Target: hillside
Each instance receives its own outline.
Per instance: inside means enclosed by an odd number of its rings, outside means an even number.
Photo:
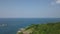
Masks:
[[[33,24],[25,28],[26,29],[16,34],[60,34],[60,22],[56,22],[58,23],[54,23],[42,24]]]

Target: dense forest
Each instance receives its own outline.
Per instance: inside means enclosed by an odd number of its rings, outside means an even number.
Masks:
[[[18,33],[19,34],[60,34],[60,22],[56,22],[58,23],[53,23],[41,24],[35,24],[29,25],[29,26],[25,28],[25,30]]]

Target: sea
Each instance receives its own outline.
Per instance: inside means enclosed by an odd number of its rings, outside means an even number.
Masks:
[[[40,24],[51,23],[60,22],[60,18],[0,18],[0,34],[16,34],[17,32],[20,28],[24,28],[32,24]]]

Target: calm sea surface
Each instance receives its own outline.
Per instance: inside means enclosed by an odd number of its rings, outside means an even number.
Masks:
[[[60,22],[60,18],[0,18],[0,34],[16,34],[20,27],[21,28],[25,27],[31,24],[39,24],[52,22]],[[5,23],[5,27],[4,25]]]

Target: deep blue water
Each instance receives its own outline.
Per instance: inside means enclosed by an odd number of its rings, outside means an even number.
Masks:
[[[0,24],[7,24],[7,26],[5,27],[1,27],[0,25],[0,34],[16,34],[20,27],[21,28],[25,27],[31,24],[37,24],[48,23],[53,22],[51,23],[56,22],[60,22],[60,18],[0,18]]]

